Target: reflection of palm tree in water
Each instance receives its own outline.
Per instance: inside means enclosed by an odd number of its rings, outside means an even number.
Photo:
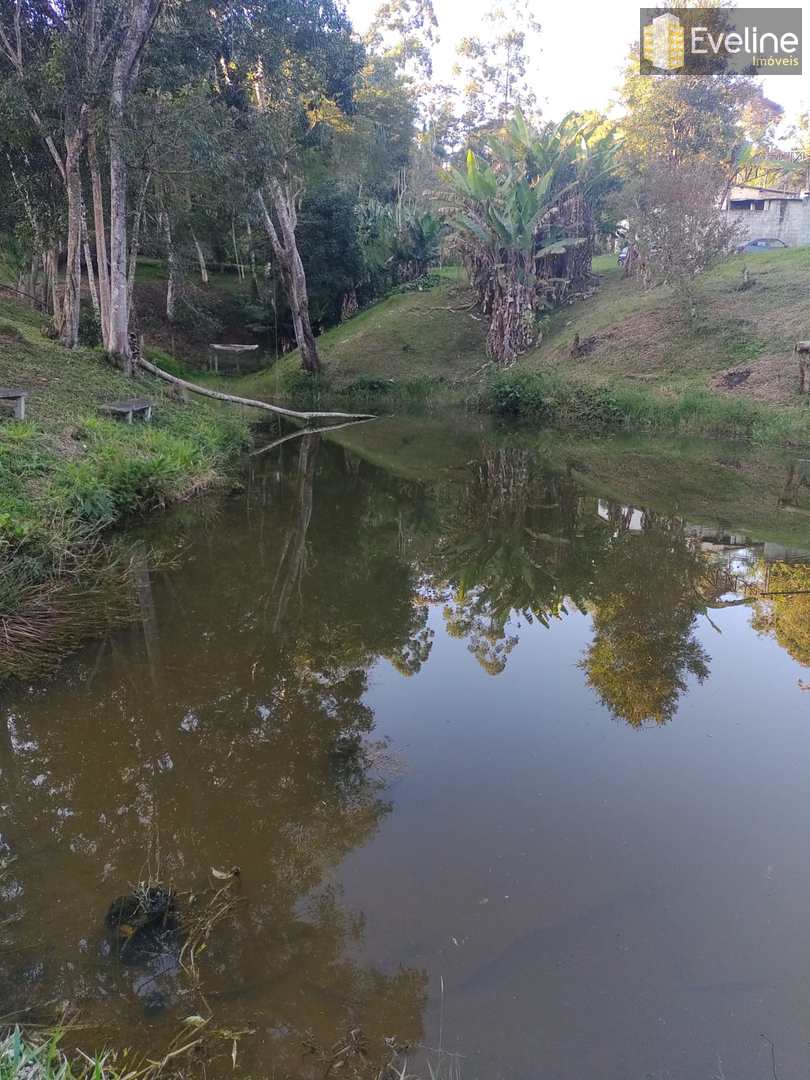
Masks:
[[[536,621],[544,625],[564,614],[566,597],[576,605],[583,603],[582,591],[596,550],[604,542],[603,531],[595,516],[585,518],[581,493],[570,469],[566,473],[549,475],[536,466],[531,452],[521,449],[490,450],[463,490],[463,497],[450,505],[440,549],[440,571],[450,583],[452,592],[445,609],[446,628],[452,636],[467,639],[469,649],[489,674],[502,673],[519,637],[508,624],[514,615],[530,624]]]

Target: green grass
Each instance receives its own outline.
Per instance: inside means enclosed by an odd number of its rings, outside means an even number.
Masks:
[[[729,258],[697,281],[698,315],[693,323],[681,309],[673,291],[666,286],[644,291],[636,281],[625,279],[615,263],[605,265],[598,294],[572,307],[565,308],[550,318],[541,346],[521,360],[520,368],[556,373],[588,382],[611,380],[634,384],[661,394],[697,388],[772,405],[792,406],[798,402],[798,377],[792,351],[795,341],[807,335],[810,324],[810,248],[799,248]],[[719,374],[742,367],[751,368],[751,377],[730,395],[716,385]],[[590,347],[583,357],[570,356],[574,333]],[[751,288],[741,289],[743,268],[750,270]]]
[[[43,1039],[24,1036],[18,1027],[0,1038],[0,1080],[117,1080],[122,1075],[112,1067],[107,1055],[98,1055],[91,1059],[78,1058],[72,1061],[60,1051],[58,1034]]]
[[[291,401],[304,407],[340,407],[386,413],[405,413],[458,404],[566,427],[695,433],[791,445],[810,444],[810,410],[798,391],[798,372],[792,350],[795,341],[810,336],[810,247],[731,257],[698,281],[698,318],[690,321],[667,286],[644,291],[636,281],[624,278],[614,255],[597,256],[593,265],[601,283],[593,296],[560,309],[544,320],[542,343],[504,373],[486,362],[484,343],[486,325],[457,267],[442,271],[437,288],[389,297],[318,339],[325,372],[315,381],[302,375],[294,352],[266,371],[220,383],[245,395]],[[744,380],[734,387],[723,381],[728,372],[743,372]],[[581,356],[570,356],[575,333],[586,348]],[[743,266],[750,271],[751,287],[741,289]]]
[[[138,259],[135,279],[136,285],[155,284],[162,284],[168,281],[168,270],[165,260],[143,256]],[[239,277],[236,267],[232,265],[229,271],[217,271],[210,268],[208,273],[209,281],[208,288],[215,291],[240,292],[246,288],[245,280]],[[195,259],[185,269],[185,277],[195,284],[202,285],[198,267]]]
[[[548,321],[541,345],[508,371],[496,374],[482,392],[482,405],[499,414],[519,416],[566,427],[701,434],[788,445],[810,445],[810,406],[798,391],[798,367],[792,352],[795,341],[806,336],[810,325],[810,248],[800,248],[729,258],[698,281],[698,317],[693,321],[680,309],[676,295],[666,286],[644,292],[636,281],[625,279],[611,255],[594,261],[603,281],[596,295],[555,313]],[[723,377],[732,371],[747,374],[739,386],[725,386]],[[586,345],[585,355],[571,356],[574,334]],[[750,270],[751,287],[741,289],[743,268]]]
[[[473,309],[472,297],[459,268],[449,267],[438,272],[438,285],[424,291],[401,291],[366,309],[347,322],[324,333],[317,341],[325,371],[317,381],[301,375],[297,352],[279,360],[268,370],[239,378],[222,380],[221,385],[243,395],[284,400],[311,407],[330,405],[387,412],[409,411],[474,397],[474,374],[486,364],[483,322]]]
[[[607,432],[619,430],[703,435],[721,438],[743,438],[757,443],[810,446],[810,409],[806,405],[794,408],[772,408],[760,402],[716,394],[697,384],[664,396],[618,381],[593,382],[577,380],[551,371],[534,371],[521,366],[494,374],[481,395],[482,408],[500,416],[534,420],[545,426],[586,431]]]
[[[100,533],[132,514],[181,500],[220,481],[248,440],[247,420],[228,406],[199,402],[185,405],[175,400],[163,383],[141,377],[130,379],[113,367],[99,350],[66,350],[42,337],[40,316],[13,302],[0,299],[0,385],[19,387],[29,392],[26,423],[15,422],[4,413],[0,419],[0,616],[7,619],[17,614],[38,595],[37,589],[60,580],[68,569],[73,575],[81,567],[82,553],[91,552]],[[100,404],[136,395],[156,402],[153,423],[126,425],[99,415]]]

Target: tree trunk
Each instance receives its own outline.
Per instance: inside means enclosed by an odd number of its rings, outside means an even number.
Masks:
[[[81,212],[82,216],[82,247],[88,280],[88,285],[94,312],[100,321],[100,305],[89,239],[86,216],[86,207],[83,199]]]
[[[504,282],[499,280],[493,294],[489,328],[486,344],[488,355],[500,365],[507,366],[528,350],[537,341],[537,333],[534,326],[534,290],[506,274]]]
[[[166,305],[165,312],[167,321],[174,322],[176,310],[175,297],[178,274],[177,269],[177,262],[169,216],[165,209],[162,209],[160,214],[161,228],[163,232],[166,248],[168,272],[168,277],[166,293]]]
[[[266,402],[223,393],[187,381],[172,375],[141,357],[138,362],[143,369],[184,390],[216,400],[265,410],[276,414],[304,420],[323,419],[371,420],[376,418],[371,414],[355,414],[339,412],[319,411],[303,412],[289,409]]]
[[[302,368],[309,373],[319,373],[321,367],[309,314],[306,279],[295,236],[297,220],[294,197],[288,184],[283,185],[274,177],[269,183],[272,204],[279,224],[279,231],[277,231],[260,190],[257,195],[268,236],[278,263],[291,311],[296,340],[301,356]]]
[[[47,283],[46,290],[53,319],[53,327],[57,328],[61,322],[61,305],[58,287],[58,248],[52,246],[44,257],[44,265]]]
[[[800,381],[799,392],[803,395],[810,393],[810,358],[804,354],[799,354],[799,361]]]
[[[196,250],[202,283],[207,286],[209,283],[209,277],[205,257],[203,251],[196,234],[192,231],[193,242]]]
[[[142,185],[134,218],[130,245],[127,292],[129,310],[132,311],[133,305],[134,288],[139,250],[140,231],[146,197],[151,178],[151,172],[147,172]]]
[[[81,186],[80,159],[84,138],[84,133],[80,126],[73,134],[65,137],[66,153],[64,162],[68,212],[67,229],[67,246],[63,302],[59,327],[60,342],[66,347],[71,348],[77,346],[81,298],[82,205],[83,201]]]
[[[237,241],[235,229],[235,223],[232,215],[231,231],[231,235],[235,261],[237,269],[238,276],[240,280],[244,280],[244,269],[241,262]]]
[[[253,241],[252,230],[249,218],[246,223],[249,248],[250,267],[251,271],[252,289],[254,298],[258,298],[260,293],[256,262],[256,256]]]
[[[127,270],[127,166],[124,154],[124,122],[129,95],[137,77],[143,48],[150,34],[161,5],[161,0],[130,0],[129,10],[124,37],[115,59],[111,85],[109,119],[110,194],[110,300],[108,352],[120,362],[129,373],[133,372],[129,334],[129,296]]]
[[[39,297],[39,276],[40,270],[38,257],[34,256],[31,260],[30,267],[27,278],[27,288],[24,290],[30,298],[32,308],[36,308]],[[43,306],[47,307],[47,302]]]
[[[129,315],[127,273],[127,168],[124,156],[124,138],[123,123],[126,97],[122,78],[114,76],[109,123],[110,173],[110,305],[106,349],[128,372],[132,371],[129,337]],[[116,73],[120,66],[116,61]]]
[[[105,349],[109,350],[109,324],[110,292],[109,271],[107,253],[106,224],[102,185],[94,133],[91,131],[88,137],[88,161],[90,170],[93,202],[94,234],[96,257],[102,341]]]

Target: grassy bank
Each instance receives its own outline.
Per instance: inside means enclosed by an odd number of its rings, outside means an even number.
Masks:
[[[596,260],[601,280],[597,294],[555,314],[547,322],[543,343],[511,370],[492,376],[483,395],[486,406],[500,415],[516,415],[585,430],[627,429],[748,438],[759,443],[810,444],[810,407],[798,392],[799,376],[792,346],[810,330],[810,248],[800,248],[730,258],[699,280],[697,317],[691,320],[672,289],[665,286],[647,291],[624,278],[612,259]],[[743,289],[743,267],[749,270],[749,285]],[[577,334],[580,348],[572,348]]]
[[[72,1061],[60,1051],[58,1036],[37,1039],[24,1036],[18,1027],[0,1038],[0,1080],[124,1080],[125,1074],[115,1070],[109,1060],[102,1054],[91,1059],[80,1058]],[[127,1080],[136,1080],[133,1073]]]
[[[498,415],[526,418],[540,424],[583,430],[625,430],[699,434],[789,445],[810,445],[810,408],[798,391],[798,369],[792,350],[796,340],[810,335],[810,248],[732,257],[699,281],[698,318],[690,319],[669,286],[645,291],[633,280],[624,279],[612,255],[594,260],[601,286],[593,296],[558,311],[544,321],[542,343],[508,370],[496,371],[487,364],[484,349],[485,324],[459,271],[443,270],[436,288],[393,296],[319,338],[324,376],[314,381],[299,374],[296,354],[291,354],[268,371],[225,382],[240,392],[318,406],[361,406],[383,412],[403,412],[462,404]],[[743,289],[743,266],[749,269],[750,284]],[[577,334],[580,349],[572,349]]]
[[[301,408],[335,407],[385,413],[407,412],[476,401],[481,375],[487,365],[484,343],[486,325],[474,307],[471,293],[459,268],[448,268],[431,275],[432,288],[402,290],[365,310],[347,322],[324,333],[317,341],[324,365],[323,375],[314,379],[301,373],[297,351],[279,360],[269,369],[240,378],[219,380],[224,388],[244,395],[290,402]]]
[[[222,480],[230,464],[248,440],[248,423],[231,408],[204,403],[181,404],[155,380],[129,379],[113,368],[98,349],[67,351],[42,337],[40,316],[10,301],[0,301],[0,384],[28,390],[28,419],[21,423],[0,417],[0,615],[5,631],[4,649],[0,649],[0,676],[6,657],[13,658],[15,639],[24,650],[25,640],[14,635],[25,630],[35,633],[25,613],[36,611],[35,623],[64,620],[64,632],[77,633],[75,613],[70,611],[68,584],[90,568],[96,580],[100,567],[94,560],[100,535],[129,515],[184,499]],[[101,417],[98,407],[108,401],[136,396],[151,398],[156,405],[153,423],[129,425]]]

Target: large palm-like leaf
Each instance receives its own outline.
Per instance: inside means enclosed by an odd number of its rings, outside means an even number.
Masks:
[[[616,142],[603,123],[569,115],[560,123],[535,130],[518,111],[498,138],[490,139],[482,155],[468,151],[465,169],[452,168],[446,172],[452,223],[460,239],[471,280],[491,321],[487,344],[489,354],[502,362],[510,362],[535,341],[534,312],[539,304],[569,288],[571,279],[587,280],[590,272],[590,247],[594,207],[614,181]]]

